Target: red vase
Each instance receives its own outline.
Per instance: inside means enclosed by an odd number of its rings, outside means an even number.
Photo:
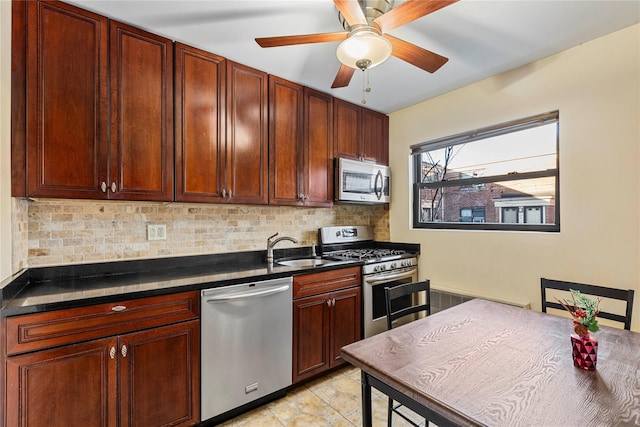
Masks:
[[[571,337],[573,362],[574,366],[582,369],[591,371],[596,369],[598,344],[597,340],[588,334],[584,337],[581,337],[576,334],[572,334]]]

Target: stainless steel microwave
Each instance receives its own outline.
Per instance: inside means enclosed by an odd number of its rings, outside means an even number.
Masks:
[[[368,162],[352,160],[343,158],[336,158],[335,163],[335,197],[336,201],[341,202],[376,203],[390,203],[390,167]]]

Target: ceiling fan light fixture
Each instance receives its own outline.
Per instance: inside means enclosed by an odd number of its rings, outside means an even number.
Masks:
[[[363,64],[363,60],[371,61],[367,68],[372,68],[384,62],[391,56],[392,50],[392,46],[389,41],[371,28],[353,30],[348,38],[340,43],[337,49],[336,54],[339,61],[343,64],[349,67],[363,69],[357,63]]]

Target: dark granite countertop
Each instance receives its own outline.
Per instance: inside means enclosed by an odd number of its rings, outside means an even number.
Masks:
[[[306,273],[362,265],[356,261],[338,261],[315,267],[291,267],[266,264],[266,251],[252,251],[235,253],[141,260],[33,268],[25,270],[3,281],[0,287],[0,315],[4,317],[122,300],[230,285],[252,281],[257,281]],[[276,258],[309,256],[310,248],[295,248],[276,251]]]

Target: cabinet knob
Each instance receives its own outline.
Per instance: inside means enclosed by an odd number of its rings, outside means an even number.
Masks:
[[[226,198],[226,189],[222,189],[222,197],[225,198]]]
[[[328,307],[331,307],[331,299],[328,299],[327,302]]]
[[[106,193],[107,187],[106,182],[102,181],[104,182],[102,182],[100,187],[102,192],[105,193]]]
[[[109,355],[111,359],[114,359],[116,353],[116,349],[115,346],[110,349]]]
[[[115,182],[112,182],[111,186],[111,190],[112,192],[116,192],[117,189],[116,184]]]
[[[228,190],[228,197],[231,198],[232,198],[232,191],[230,190]]]
[[[119,305],[117,306],[113,306],[111,310],[115,312],[120,312],[126,310],[126,306]]]
[[[121,349],[121,353],[123,357],[126,357],[127,355],[127,346],[125,345],[123,345]]]

